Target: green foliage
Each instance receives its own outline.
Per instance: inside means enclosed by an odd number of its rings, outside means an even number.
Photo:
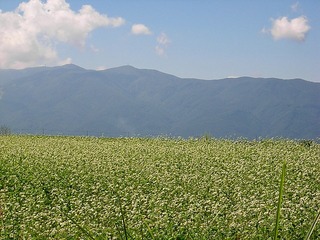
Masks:
[[[141,138],[114,138],[19,136],[0,136],[0,239],[193,239],[272,239],[276,228],[275,215],[279,198],[279,178],[284,160],[286,164],[285,192],[282,189],[281,214],[277,235],[282,239],[302,239],[309,235],[309,239],[317,239],[320,235],[320,226],[316,224],[319,217],[314,218],[319,207],[320,180],[319,176],[320,162],[320,144],[314,143],[307,148],[297,141],[285,140],[240,141],[191,139]]]

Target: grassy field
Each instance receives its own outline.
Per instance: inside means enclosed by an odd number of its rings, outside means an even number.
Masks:
[[[313,142],[284,140],[239,141],[208,139],[124,138],[57,137],[39,136],[0,136],[0,239],[265,239],[274,239],[282,162],[286,161],[286,171],[279,227],[279,239],[304,239],[308,232],[317,214],[320,204],[320,145]],[[320,222],[314,228],[311,239],[320,239]]]

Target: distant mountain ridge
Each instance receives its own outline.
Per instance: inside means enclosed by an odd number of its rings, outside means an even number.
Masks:
[[[124,66],[100,71],[88,70],[72,64],[59,67],[42,67],[19,70],[0,70],[0,125],[5,124],[17,132],[39,133],[40,128],[48,134],[65,134],[78,135],[89,134],[111,136],[145,136],[164,135],[188,137],[209,134],[215,137],[242,137],[251,139],[262,137],[278,137],[306,139],[320,138],[320,83],[310,82],[301,79],[285,80],[270,78],[256,78],[244,77],[229,79],[213,80],[185,79],[154,70],[138,69],[131,66]]]

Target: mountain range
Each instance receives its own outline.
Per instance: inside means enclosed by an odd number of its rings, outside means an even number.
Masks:
[[[133,136],[156,136],[160,135],[188,137],[196,137],[208,134],[214,137],[231,138],[237,138],[241,137],[250,139],[278,137],[302,139],[315,139],[320,137],[320,83],[306,81],[301,79],[284,80],[273,78],[258,78],[244,77],[216,80],[206,80],[186,78],[181,78],[154,70],[138,69],[131,66],[124,66],[100,71],[88,70],[72,64],[56,67],[41,67],[18,70],[0,70],[0,125],[5,125],[11,128],[15,133],[76,135]]]

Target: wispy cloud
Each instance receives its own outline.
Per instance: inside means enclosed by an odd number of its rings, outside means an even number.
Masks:
[[[0,100],[1,100],[4,93],[1,87],[0,89]]]
[[[100,71],[105,70],[109,68],[105,66],[99,66],[95,68],[97,69],[95,70]]]
[[[45,3],[39,0],[31,0],[28,2],[22,2],[15,11],[9,12],[0,12],[0,68],[22,68],[42,64],[52,64],[67,63],[71,61],[70,58],[60,60],[55,47],[58,43],[65,43],[80,47],[84,47],[89,33],[95,29],[101,27],[120,27],[125,21],[122,17],[111,18],[98,12],[89,5],[83,5],[81,9],[77,12],[73,11],[65,0],[48,0]]]
[[[135,24],[133,25],[132,25],[131,29],[131,33],[135,35],[149,35],[153,33],[149,30],[149,28],[143,24]]]
[[[291,8],[293,12],[297,12],[299,8],[299,2],[294,3],[292,6],[291,4]]]
[[[166,54],[166,50],[171,41],[170,40],[167,35],[163,32],[157,37],[157,46],[155,47],[156,53],[160,56],[162,56]]]
[[[301,16],[296,18],[290,19],[287,18],[289,17],[281,17],[277,19],[272,19],[272,25],[271,29],[267,29],[263,28],[262,31],[264,33],[271,34],[273,38],[273,39],[278,40],[285,39],[289,39],[301,42],[305,40],[307,34],[311,28],[309,24],[308,25],[308,20],[305,16]]]
[[[234,79],[235,78],[239,78],[241,76],[231,75],[229,76],[227,76],[227,78]]]
[[[90,48],[92,52],[97,53],[101,50],[93,45],[90,45]]]

